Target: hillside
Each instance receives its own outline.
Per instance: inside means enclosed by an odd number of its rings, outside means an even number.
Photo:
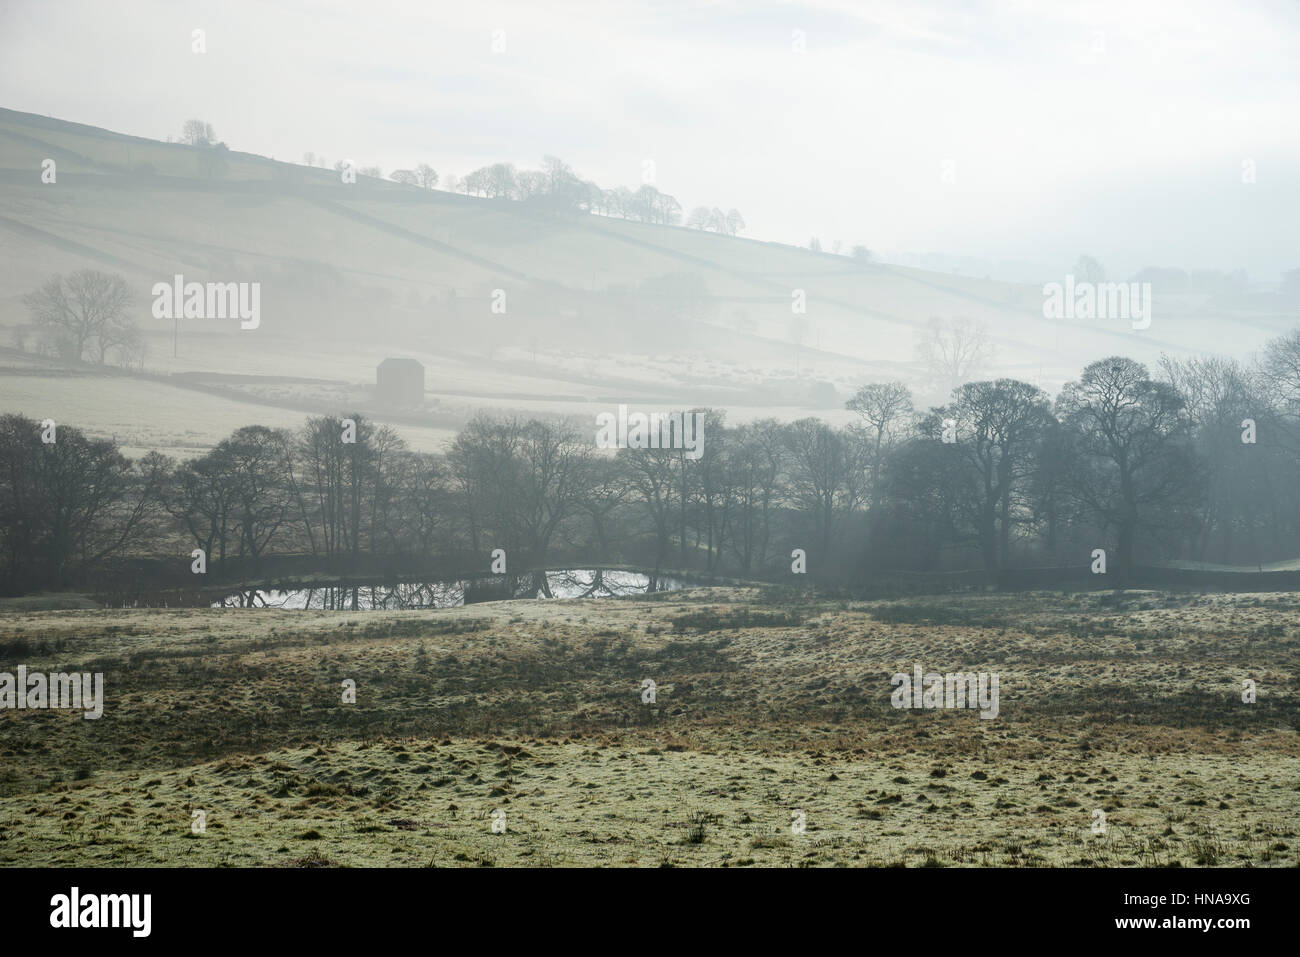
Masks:
[[[1034,381],[1052,392],[1087,361],[1119,351],[1150,362],[1161,354],[1223,350],[1225,321],[1233,322],[1233,354],[1244,354],[1290,325],[1285,316],[1226,314],[1199,297],[1156,297],[1152,327],[1134,332],[1125,321],[1046,320],[1041,289],[848,259],[779,244],[584,214],[554,219],[519,203],[475,198],[362,177],[346,186],[337,173],[233,151],[218,161],[210,150],[149,140],[30,114],[0,109],[0,380],[0,408],[84,424],[132,446],[199,448],[248,420],[290,424],[307,412],[360,408],[401,426],[414,445],[436,447],[477,408],[592,415],[617,402],[726,407],[732,421],[816,414],[842,422],[844,398],[865,380],[902,378],[924,399],[937,399],[915,361],[916,334],[931,317],[984,322],[998,350],[993,371]],[[147,334],[146,379],[106,382],[99,401],[88,402],[84,379],[58,374],[31,356],[30,320],[19,298],[48,275],[88,266],[123,274],[138,295],[138,317]],[[150,289],[177,274],[196,282],[260,282],[261,325],[242,331],[237,322],[182,321],[173,357],[173,322],[152,317]],[[414,356],[426,365],[427,404],[400,413],[377,406],[371,391],[376,363],[394,354]],[[140,407],[175,409],[192,424],[141,421]],[[794,290],[805,290],[808,311],[800,330],[790,308]],[[176,373],[202,373],[203,389],[169,380]],[[57,183],[41,183],[41,162],[57,161]],[[506,314],[492,313],[494,289],[505,292]]]

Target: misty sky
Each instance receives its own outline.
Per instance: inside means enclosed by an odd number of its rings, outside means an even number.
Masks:
[[[256,0],[101,2],[86,0],[0,0],[0,105],[150,137],[177,136],[186,117],[203,117],[232,148],[298,161],[306,151],[390,170],[426,162],[456,176],[495,160],[529,168],[553,153],[602,186],[640,186],[644,160],[654,160],[657,187],[676,196],[686,211],[699,204],[739,208],[754,239],[865,245],[886,255],[933,253],[986,258],[995,277],[1016,263],[1047,278],[1066,271],[1082,252],[1097,256],[1116,279],[1146,265],[1238,269],[1267,282],[1300,263],[1300,5],[1290,2],[914,2],[666,2],[574,0],[387,2]],[[206,29],[207,53],[190,52],[194,28]],[[492,52],[493,31],[504,31],[505,52]],[[1243,183],[1243,162],[1254,162],[1256,183]],[[802,31],[807,52],[795,52],[795,30]]]

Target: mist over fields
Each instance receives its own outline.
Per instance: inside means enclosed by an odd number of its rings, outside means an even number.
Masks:
[[[1293,4],[848,0],[586,0],[113,2],[16,0],[0,6],[0,869],[185,867],[181,890],[228,867],[667,867],[1294,868],[1300,851],[1300,14]],[[1044,900],[990,889],[990,914],[1112,908],[1042,881]],[[410,881],[377,906],[402,912]],[[906,890],[908,906],[955,896]]]
[[[1151,325],[1138,331],[1124,318],[1047,318],[1042,283],[1064,283],[1075,262],[1031,285],[920,269],[830,251],[829,238],[819,251],[754,238],[420,187],[362,174],[350,185],[336,172],[229,150],[213,160],[206,147],[155,141],[9,110],[0,111],[0,183],[5,257],[0,265],[0,317],[7,351],[0,389],[9,407],[56,416],[134,447],[204,448],[247,419],[252,410],[233,401],[246,396],[275,425],[349,404],[408,427],[411,441],[433,451],[477,409],[584,416],[617,402],[725,408],[733,422],[818,415],[838,424],[849,421],[842,404],[866,380],[899,380],[937,404],[950,384],[917,354],[932,322],[980,328],[989,348],[963,376],[1014,376],[1054,392],[1088,362],[1117,352],[1145,362],[1210,353],[1245,358],[1294,322],[1297,299],[1279,276],[1150,270],[1110,281],[1151,280]],[[21,302],[39,277],[90,267],[125,276],[142,337],[140,352],[95,383],[105,401],[82,402],[87,383],[40,362],[31,317]],[[262,319],[255,330],[221,319],[181,320],[179,328],[151,313],[153,285],[180,275],[188,282],[259,282]],[[415,357],[427,367],[425,407],[393,415],[370,396],[378,363],[388,356]],[[115,411],[138,403],[157,409],[146,421]],[[41,162],[57,162],[57,188],[40,181]],[[221,392],[198,400],[188,389],[201,382]],[[169,409],[191,406],[181,422]]]

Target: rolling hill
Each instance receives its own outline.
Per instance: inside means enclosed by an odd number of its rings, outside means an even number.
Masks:
[[[1228,313],[1203,297],[1156,295],[1152,325],[1138,332],[1121,320],[1046,320],[1040,288],[852,260],[780,244],[585,214],[548,215],[521,203],[476,198],[364,177],[345,185],[334,171],[130,136],[43,116],[0,110],[0,409],[84,425],[133,447],[200,448],[249,421],[290,424],[309,412],[360,409],[399,426],[416,447],[436,447],[476,409],[589,415],[618,402],[726,407],[731,421],[815,414],[844,422],[843,400],[863,381],[907,380],[923,400],[939,400],[915,358],[916,335],[932,317],[984,323],[998,351],[989,374],[1015,375],[1053,392],[1087,361],[1117,352],[1152,362],[1163,352],[1250,351],[1294,322],[1280,312]],[[33,355],[33,334],[21,298],[47,276],[84,267],[121,273],[138,296],[136,308],[148,345],[141,369],[88,379]],[[261,322],[255,330],[231,321],[154,319],[151,288],[181,273],[187,281],[261,283]],[[426,365],[427,403],[399,411],[378,406],[372,391],[375,366],[387,355],[415,356]],[[40,180],[46,158],[58,164],[55,183]],[[791,310],[800,290],[808,306],[802,317]]]

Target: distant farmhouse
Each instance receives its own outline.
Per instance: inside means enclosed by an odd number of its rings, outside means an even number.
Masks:
[[[381,402],[397,406],[413,406],[423,404],[425,388],[425,368],[419,361],[409,358],[390,358],[382,361],[377,368],[377,395]]]

